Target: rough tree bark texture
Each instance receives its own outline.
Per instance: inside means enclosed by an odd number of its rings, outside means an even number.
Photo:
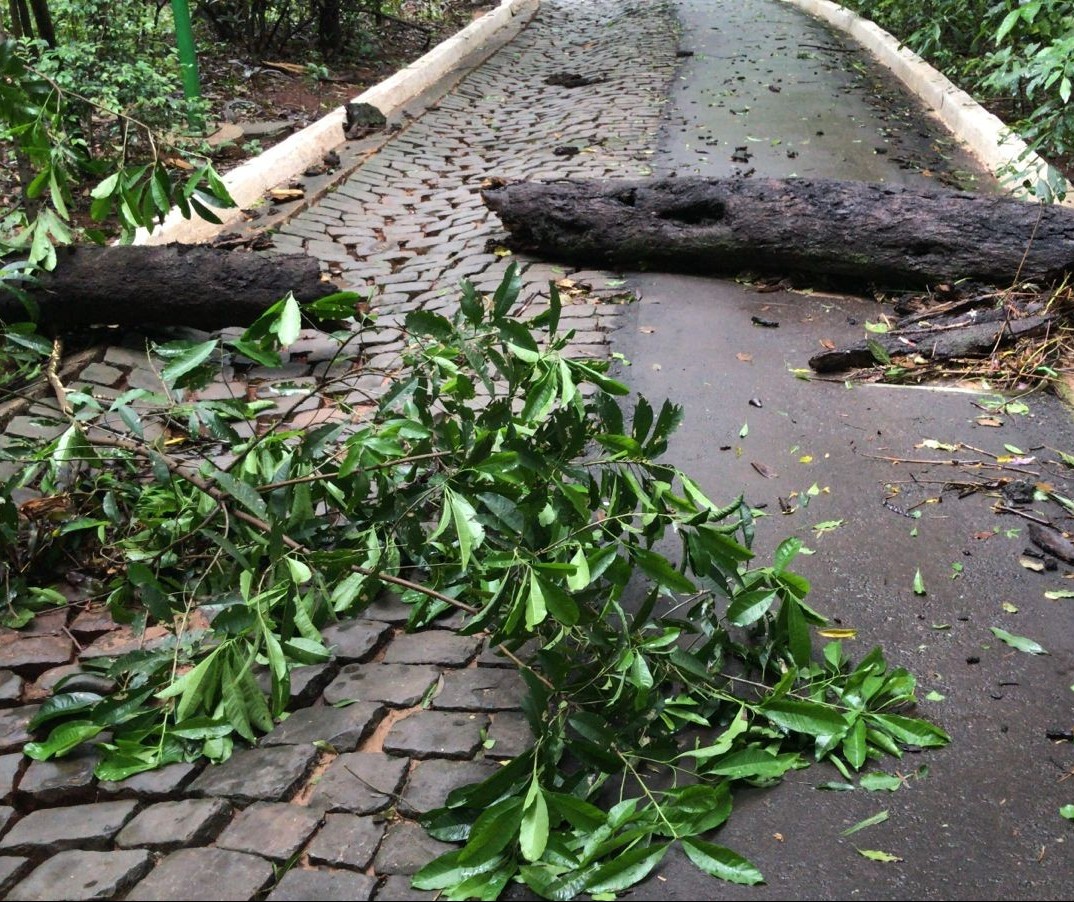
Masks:
[[[965,277],[995,284],[1054,276],[1074,267],[1074,211],[1062,207],[1033,204],[1002,197],[833,180],[672,178],[657,180],[565,180],[549,182],[500,182],[482,192],[486,204],[498,215],[518,246],[570,263],[708,273],[809,273],[889,287],[920,287]]]
[[[40,274],[40,283],[27,292],[40,308],[40,322],[59,330],[100,323],[136,326],[187,326],[207,330],[251,324],[263,311],[292,290],[299,301],[314,300],[339,289],[322,279],[318,260],[304,255],[266,255],[243,250],[228,250],[196,245],[84,247],[62,249],[54,272]],[[11,321],[26,318],[23,306],[8,293],[0,293],[0,319]]]

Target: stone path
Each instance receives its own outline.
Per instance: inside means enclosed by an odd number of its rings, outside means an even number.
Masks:
[[[77,753],[54,762],[31,762],[20,754],[29,720],[55,681],[79,669],[77,660],[121,653],[131,640],[101,614],[57,612],[39,617],[29,629],[0,636],[0,894],[10,899],[403,899],[433,897],[410,889],[408,875],[448,847],[427,837],[412,818],[441,804],[451,788],[481,778],[527,746],[528,730],[520,712],[521,681],[479,638],[454,635],[451,621],[416,635],[402,632],[410,608],[389,596],[368,609],[363,618],[324,631],[335,658],[327,665],[300,668],[292,674],[292,715],[253,749],[237,752],[221,767],[177,764],[112,785],[95,780],[93,754]],[[276,250],[309,252],[349,287],[369,291],[381,329],[339,373],[345,385],[368,399],[389,384],[404,339],[395,325],[412,309],[453,310],[463,277],[485,292],[497,287],[510,260],[495,251],[504,234],[479,200],[485,178],[646,175],[676,59],[677,26],[668,4],[646,0],[548,0],[525,31],[419,119],[410,123],[322,200],[284,224],[274,236]],[[524,284],[519,314],[537,313],[551,281],[571,277],[561,321],[576,330],[576,355],[604,358],[624,300],[621,282],[611,273],[582,272],[521,260]],[[226,370],[212,392],[281,399],[273,383],[304,384],[336,352],[336,344],[311,331],[295,345],[281,374],[258,368]],[[130,335],[68,381],[106,401],[130,388],[162,389],[146,358],[144,336]],[[61,429],[54,404],[44,399],[8,425],[4,435],[46,441]],[[310,395],[293,416],[299,426],[348,415],[330,399]],[[593,81],[575,88],[546,83],[565,73]],[[86,674],[66,688],[101,688]]]

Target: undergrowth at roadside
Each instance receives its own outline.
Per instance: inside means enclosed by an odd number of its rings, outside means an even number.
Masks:
[[[408,315],[405,367],[384,397],[355,404],[353,390],[327,375],[312,390],[354,415],[311,428],[291,429],[285,416],[267,430],[249,429],[261,411],[259,402],[188,400],[188,393],[242,356],[269,365],[298,335],[303,312],[291,297],[280,302],[237,341],[174,342],[152,349],[168,394],[131,390],[106,407],[86,393],[66,392],[67,428],[47,449],[16,454],[22,467],[0,494],[0,536],[8,617],[24,621],[35,608],[63,601],[48,579],[73,559],[95,568],[114,617],[137,625],[164,624],[169,638],[113,660],[87,664],[115,682],[109,695],[58,688],[31,723],[39,738],[25,752],[42,761],[91,742],[99,753],[98,777],[114,781],[174,761],[227,758],[236,743],[253,743],[285,715],[292,667],[330,659],[320,630],[337,619],[353,617],[388,587],[411,604],[410,629],[461,609],[466,634],[486,633],[518,665],[529,691],[524,707],[533,745],[482,783],[454,791],[423,823],[434,837],[461,845],[422,868],[413,883],[453,899],[494,899],[514,880],[546,898],[608,897],[646,878],[675,843],[705,873],[749,885],[764,879],[747,857],[713,842],[712,832],[730,817],[734,786],[766,786],[813,761],[828,760],[847,777],[874,759],[949,741],[942,729],[912,715],[916,680],[875,650],[855,664],[836,640],[815,648],[814,629],[827,621],[806,602],[809,584],[790,569],[802,543],[788,538],[766,564],[753,558],[754,512],[742,497],[717,505],[689,476],[661,460],[683,411],[668,401],[656,409],[641,397],[624,416],[627,386],[608,376],[606,364],[572,359],[566,352],[571,333],[559,333],[560,298],[552,284],[548,310],[527,324],[513,317],[521,284],[514,266],[491,298],[465,283],[454,320],[426,310]],[[41,516],[20,516],[11,492],[30,486],[40,491]],[[338,316],[355,298],[339,295],[314,305],[320,319]]]

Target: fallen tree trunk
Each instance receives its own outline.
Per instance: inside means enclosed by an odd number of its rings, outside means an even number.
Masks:
[[[573,263],[632,269],[663,269],[711,274],[748,271],[779,274],[804,273],[834,277],[840,281],[894,287],[919,287],[965,278],[1003,285],[1016,279],[1054,278],[1074,267],[1074,211],[1062,207],[1032,204],[1003,197],[833,180],[672,178],[657,180],[565,180],[549,182],[497,182],[482,192],[486,204],[497,213],[518,247]]]
[[[205,330],[249,325],[267,308],[291,291],[299,301],[312,301],[339,289],[331,283],[323,281],[317,259],[304,255],[261,254],[243,250],[226,250],[206,246],[173,244],[156,246],[81,246],[59,250],[55,271],[39,274],[38,284],[24,288],[38,306],[40,323],[61,330],[95,324],[112,324],[132,326],[188,326]],[[0,319],[8,322],[26,319],[25,308],[12,294],[0,291]]]

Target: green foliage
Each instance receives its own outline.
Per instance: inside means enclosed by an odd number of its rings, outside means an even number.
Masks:
[[[735,785],[768,785],[812,760],[830,760],[847,776],[873,759],[948,742],[942,730],[904,712],[914,701],[915,679],[876,650],[854,665],[834,641],[815,654],[811,630],[826,621],[805,602],[809,583],[789,569],[803,545],[796,538],[782,542],[768,566],[753,561],[754,512],[741,498],[719,507],[688,476],[660,460],[683,412],[636,397],[628,418],[619,405],[629,391],[600,364],[569,357],[554,285],[548,311],[528,325],[512,317],[521,283],[513,266],[492,298],[464,283],[459,312],[452,320],[428,310],[409,314],[405,373],[366,416],[305,429],[243,429],[262,412],[257,401],[188,401],[185,390],[202,384],[226,362],[271,359],[298,334],[300,308],[285,298],[235,343],[177,342],[154,348],[170,398],[132,390],[105,408],[85,394],[68,396],[76,411],[63,435],[43,451],[28,449],[20,482],[70,501],[62,523],[15,523],[9,604],[17,610],[59,559],[108,561],[100,578],[114,615],[137,624],[160,622],[173,631],[165,642],[99,665],[119,686],[110,696],[60,691],[43,705],[32,726],[41,736],[25,750],[38,760],[61,756],[85,741],[97,743],[100,776],[114,780],[173,760],[227,757],[234,742],[250,742],[273,726],[288,702],[290,669],[328,658],[320,629],[360,611],[387,586],[411,604],[411,629],[462,609],[465,633],[485,632],[518,662],[529,691],[524,710],[534,735],[533,747],[482,783],[457,790],[424,821],[433,836],[462,845],[421,869],[414,884],[452,898],[496,898],[509,881],[521,881],[546,899],[616,893],[647,877],[674,843],[705,873],[743,885],[764,879],[747,859],[708,838],[730,815]],[[335,315],[354,298],[320,301],[319,316]]]
[[[966,88],[997,108],[1001,116],[1033,149],[1047,158],[1069,165],[1074,150],[1074,111],[1070,104],[1074,74],[1074,2],[1067,0],[937,0],[925,4],[914,0],[848,0],[843,4],[874,20]],[[1027,181],[1025,187],[1046,201],[1061,199],[1066,188],[1057,177],[1040,182]],[[1007,175],[1018,180],[1025,178],[1017,163]]]
[[[42,40],[24,43],[20,52],[71,101],[67,109],[68,128],[78,132],[93,150],[100,146],[103,156],[109,156],[111,142],[122,142],[123,117],[137,120],[161,131],[174,129],[190,112],[181,92],[176,91],[180,76],[170,8],[125,0],[118,3],[104,0],[49,0],[57,30],[57,43],[51,48]],[[110,111],[114,116],[99,122],[101,110]],[[138,142],[143,136],[136,133],[126,139]]]
[[[114,222],[123,241],[131,241],[137,229],[160,223],[172,208],[178,208],[185,217],[195,214],[211,221],[219,221],[211,208],[233,205],[225,186],[209,162],[185,163],[187,173],[169,167],[150,130],[120,114],[125,134],[141,133],[148,147],[146,159],[129,161],[127,141],[106,158],[92,155],[85,137],[70,129],[71,96],[56,82],[29,64],[15,41],[0,42],[0,137],[9,142],[19,163],[23,194],[20,206],[0,212],[0,259],[16,255],[32,267],[51,269],[56,265],[55,246],[70,244],[82,237],[100,241],[108,237],[100,228],[76,226],[73,221],[74,196],[86,179],[98,182],[90,192],[92,199],[89,212],[94,223]],[[24,266],[7,266],[0,270],[0,287],[16,287],[28,274]]]

